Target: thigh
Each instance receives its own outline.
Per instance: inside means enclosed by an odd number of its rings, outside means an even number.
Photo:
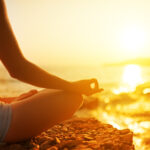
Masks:
[[[72,116],[73,113],[78,109],[82,102],[82,97],[79,95],[62,91],[58,90],[44,90],[36,94],[21,101],[12,104],[12,119],[10,127],[6,136],[6,141],[18,141],[23,140],[35,135],[52,126]]]

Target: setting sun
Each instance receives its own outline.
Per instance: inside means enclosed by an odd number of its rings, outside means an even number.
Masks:
[[[123,77],[123,82],[129,86],[129,88],[134,89],[137,85],[142,83],[143,82],[141,72],[141,68],[137,65],[127,65],[124,70]]]
[[[128,65],[127,64],[124,68],[122,76],[122,81],[121,81],[119,89],[113,89],[113,92],[116,94],[124,93],[125,91],[125,93],[134,91],[135,89],[138,85],[143,83],[144,82],[142,76],[142,71],[140,66],[132,64]]]

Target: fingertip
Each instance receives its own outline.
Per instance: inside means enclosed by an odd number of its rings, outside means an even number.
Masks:
[[[34,89],[33,89],[29,92],[34,93],[38,93],[38,90]]]
[[[93,82],[97,82],[97,79],[95,78],[93,78],[89,81]]]

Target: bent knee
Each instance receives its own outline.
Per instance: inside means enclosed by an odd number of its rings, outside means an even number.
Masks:
[[[82,95],[73,93],[67,93],[66,101],[67,101],[69,107],[69,111],[70,109],[72,113],[73,111],[73,113],[77,110],[79,109],[83,102],[83,100]]]
[[[80,106],[83,102],[83,98],[82,95],[78,94],[72,94],[73,100],[75,103],[78,103],[76,104]]]

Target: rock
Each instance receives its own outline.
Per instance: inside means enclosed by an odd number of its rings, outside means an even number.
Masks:
[[[0,150],[53,150],[134,150],[133,139],[133,134],[129,129],[119,130],[115,128],[114,129],[112,125],[102,123],[95,119],[91,118],[73,118],[71,119],[54,126],[48,130],[35,137],[30,139],[31,140],[26,141],[16,144],[0,144]]]
[[[68,130],[66,126],[63,126],[62,131],[66,131],[64,132],[68,131]]]
[[[51,147],[51,141],[47,141],[43,142],[40,146],[40,150],[45,150]]]
[[[120,136],[120,140],[124,143],[125,143],[129,144],[133,142],[133,133],[127,133],[129,134],[121,135]]]
[[[92,140],[94,139],[90,136],[86,134],[84,136],[85,141],[86,140]]]
[[[119,134],[126,134],[130,132],[130,130],[129,129],[126,129],[118,131],[121,133]]]
[[[60,139],[56,137],[55,140],[57,144],[60,144],[61,143]]]
[[[47,149],[45,150],[57,150],[59,149],[55,146],[53,146]]]

